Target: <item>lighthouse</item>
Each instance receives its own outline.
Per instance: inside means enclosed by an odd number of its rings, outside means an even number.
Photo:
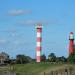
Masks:
[[[74,51],[74,36],[73,32],[70,32],[69,39],[69,54],[72,54]]]
[[[38,24],[36,27],[37,35],[37,41],[36,54],[36,62],[41,62],[41,54],[42,46],[41,48],[42,36],[42,25]]]

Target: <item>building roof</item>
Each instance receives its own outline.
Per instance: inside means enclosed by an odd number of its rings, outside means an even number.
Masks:
[[[10,58],[9,57],[9,55],[7,53],[3,52],[2,53],[1,51],[0,56],[5,58],[6,59]]]

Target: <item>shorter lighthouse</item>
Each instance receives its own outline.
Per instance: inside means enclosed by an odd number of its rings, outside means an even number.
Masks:
[[[69,54],[72,54],[74,51],[74,36],[73,32],[70,32],[69,39],[70,40],[69,43]]]
[[[36,28],[37,32],[37,41],[36,54],[36,62],[41,62],[41,52],[42,46],[41,48],[42,36],[42,25],[38,24]]]

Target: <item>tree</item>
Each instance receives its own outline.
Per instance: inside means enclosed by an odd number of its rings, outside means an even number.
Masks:
[[[56,57],[54,53],[50,53],[48,56],[48,60],[51,62],[55,62],[56,61]]]
[[[68,60],[69,63],[75,63],[75,49],[73,53],[69,55]]]
[[[28,56],[22,55],[17,55],[16,58],[16,63],[20,64],[29,63],[31,60],[32,59]]]
[[[62,55],[61,60],[62,62],[66,62],[68,60],[63,56]]]
[[[61,57],[57,57],[56,60],[57,63],[62,62],[66,62],[68,60],[63,56]]]
[[[41,61],[46,61],[46,57],[44,53],[41,57]]]

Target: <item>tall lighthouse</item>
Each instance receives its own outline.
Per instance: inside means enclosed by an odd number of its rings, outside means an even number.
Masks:
[[[69,39],[70,40],[69,45],[69,54],[72,54],[74,51],[74,36],[73,32],[70,32]]]
[[[41,62],[41,49],[42,49],[41,45],[42,39],[42,25],[37,25],[36,29],[37,31],[37,41],[36,54],[36,62]]]

